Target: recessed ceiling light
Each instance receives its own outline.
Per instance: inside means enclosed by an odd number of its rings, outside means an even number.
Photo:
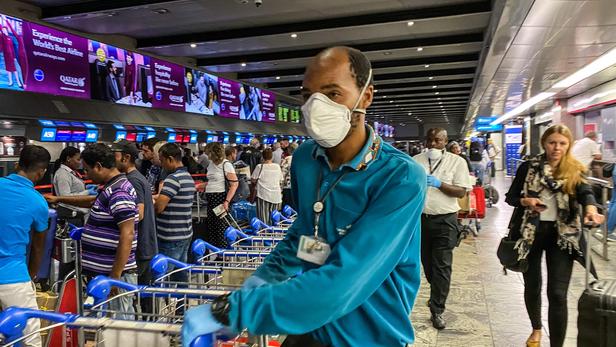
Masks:
[[[439,95],[440,93],[439,92],[435,92],[435,95]]]
[[[437,85],[433,85],[432,87],[433,89],[437,88]]]
[[[384,95],[383,98],[387,98],[387,95]]]
[[[412,112],[409,112],[408,115],[412,115]]]
[[[439,105],[443,103],[441,102],[439,102]],[[439,97],[439,99],[440,99],[440,98]]]
[[[437,100],[441,100],[440,96],[439,98],[438,96]]]
[[[162,14],[161,15],[170,13],[170,10],[169,10],[165,8],[156,8],[158,9],[153,9],[152,11],[158,14]]]
[[[195,43],[191,43],[190,46],[192,48],[196,48],[197,46],[197,44]]]
[[[378,92],[378,89],[375,89],[374,91],[375,93]]]
[[[291,38],[296,38],[299,36],[295,33],[293,33],[289,36],[291,36]]]
[[[419,52],[423,51],[423,47],[418,47],[417,50]]]
[[[387,51],[382,53],[385,55],[390,55],[393,53],[391,52]]]
[[[241,63],[242,68],[243,67],[246,67],[247,64],[243,62],[244,63]]]
[[[393,103],[395,101],[391,100],[390,99],[389,103]]]
[[[431,76],[427,78],[430,80],[433,80],[434,78],[435,77]]]
[[[429,68],[431,66],[429,64],[425,64],[424,66],[425,68]]]
[[[409,21],[408,23],[407,21],[407,26],[411,27],[412,26],[415,24],[414,21]]]
[[[276,76],[275,78],[276,80],[280,80],[281,77],[280,76]]]

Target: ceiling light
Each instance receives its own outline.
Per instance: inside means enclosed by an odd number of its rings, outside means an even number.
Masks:
[[[170,13],[170,10],[169,10],[165,8],[156,8],[158,9],[153,9],[152,11],[158,14],[161,14],[162,15]]]
[[[390,99],[389,103],[393,103],[395,101],[391,100]]]
[[[440,93],[439,92],[435,92],[435,95],[439,95]]]
[[[423,47],[418,47],[417,50],[419,52],[423,51]]]
[[[412,112],[409,112],[408,115],[412,115]]]
[[[291,38],[296,38],[299,36],[295,33],[293,33],[289,36],[291,36]]]
[[[433,80],[434,78],[435,77],[431,76],[427,78],[430,80]]]
[[[247,64],[243,62],[241,64],[242,67],[246,67]]]
[[[407,26],[410,27],[414,25],[415,23],[413,21],[409,21],[408,23],[407,21]]]
[[[387,95],[384,95],[383,98],[387,98]]]
[[[275,78],[276,80],[280,80],[281,77],[280,76],[276,76]]]
[[[441,100],[440,96],[439,98],[438,96],[437,100]]]
[[[437,85],[433,85],[432,87],[433,89],[437,88]]]
[[[572,74],[553,85],[552,88],[560,89],[567,88],[599,72],[615,64],[616,64],[616,48],[614,48]]]
[[[441,102],[439,102],[439,105],[443,103]],[[440,98],[439,97],[439,99],[440,99]]]
[[[429,68],[431,66],[429,64],[425,64],[424,66],[425,68]]]
[[[555,92],[542,92],[529,99],[510,111],[506,113],[494,121],[489,124],[492,125],[497,125],[509,119],[518,115],[527,110],[531,107],[540,102],[555,95]]]
[[[197,46],[197,44],[195,43],[191,43],[190,46],[192,48],[196,48]]]
[[[378,93],[378,89],[374,89],[375,94],[377,91]]]
[[[391,52],[387,51],[382,53],[387,56],[387,55],[391,55],[393,53]]]

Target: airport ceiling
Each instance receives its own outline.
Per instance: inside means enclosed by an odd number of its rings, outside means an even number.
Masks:
[[[135,38],[138,49],[164,56],[183,56],[195,58],[199,66],[214,72],[236,73],[239,80],[260,84],[279,93],[298,95],[305,66],[309,58],[324,48],[336,45],[347,45],[363,50],[371,60],[374,68],[376,93],[374,103],[368,112],[369,120],[381,120],[391,124],[425,122],[463,124],[484,48],[484,36],[491,20],[492,2],[472,0],[256,0],[180,0],[176,1],[100,0],[81,1],[71,0],[21,0],[42,8],[42,20],[79,31],[100,34],[120,34]]]

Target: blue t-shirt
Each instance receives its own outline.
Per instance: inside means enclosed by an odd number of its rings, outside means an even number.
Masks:
[[[0,280],[0,284],[11,284],[31,281],[28,271],[26,257],[27,247],[30,242],[30,233],[33,228],[37,232],[47,231],[49,214],[48,204],[40,193],[35,190],[32,181],[22,176],[14,174],[0,180]]]

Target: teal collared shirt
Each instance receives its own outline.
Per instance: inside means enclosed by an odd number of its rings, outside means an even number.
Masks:
[[[373,135],[372,128],[368,141],[356,157],[336,170],[330,170],[325,151],[312,140],[308,141],[295,151],[291,171],[292,187],[298,210],[298,217],[285,238],[267,258],[254,275],[266,280],[269,284],[258,288],[233,292],[230,297],[231,308],[230,317],[231,328],[237,330],[245,329],[254,334],[311,334],[324,344],[335,346],[403,346],[414,341],[414,332],[409,318],[420,282],[420,219],[426,191],[426,175],[424,170],[409,157]],[[321,190],[321,198],[343,172],[348,172],[332,191],[325,202],[325,207],[320,219],[320,236],[331,245],[332,251],[323,266],[317,266],[296,257],[300,235],[313,235],[313,205],[317,198],[317,189]]]

